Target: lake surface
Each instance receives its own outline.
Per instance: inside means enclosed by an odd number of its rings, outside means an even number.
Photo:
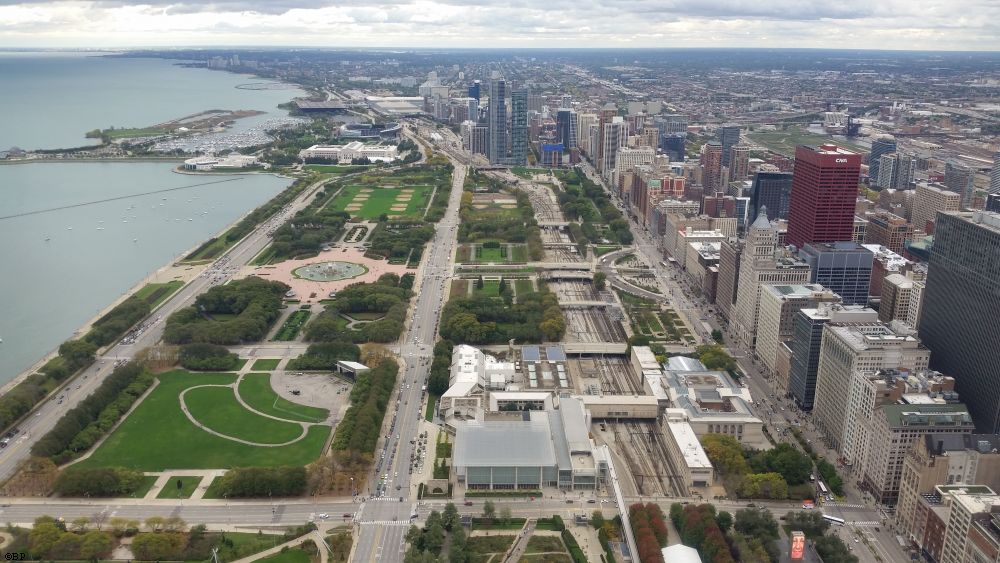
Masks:
[[[245,127],[285,113],[275,107],[305,93],[298,89],[268,90],[243,89],[236,86],[269,81],[254,76],[179,66],[176,60],[121,58],[70,53],[24,53],[0,52],[0,124],[0,150],[16,146],[26,150],[76,147],[95,143],[84,136],[86,132],[97,128],[150,126],[211,109],[234,110],[260,110],[270,114],[238,121],[238,127]]]
[[[139,281],[265,201],[291,182],[286,179],[262,175],[232,176],[196,176],[175,174],[170,163],[64,163],[0,164],[0,217],[183,186],[187,189],[0,220],[0,385],[10,380],[69,337],[88,320]],[[77,54],[0,53],[0,148],[56,148],[86,145],[85,131],[112,126],[143,127],[210,109],[255,109],[269,113],[252,119],[267,119],[287,114],[275,107],[302,93],[298,90],[246,90],[235,86],[263,80],[256,77],[176,66],[171,60],[96,57]]]

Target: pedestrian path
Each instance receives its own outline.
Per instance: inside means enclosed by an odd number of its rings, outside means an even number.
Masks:
[[[361,521],[357,524],[364,525],[391,526],[409,526],[410,522],[406,521],[386,520],[372,520],[368,521]]]
[[[837,501],[830,501],[825,503],[825,506],[833,506],[843,508],[855,508],[862,509],[867,507],[863,504],[853,503],[845,503]]]
[[[856,527],[875,527],[881,524],[877,521],[850,521],[849,524]]]

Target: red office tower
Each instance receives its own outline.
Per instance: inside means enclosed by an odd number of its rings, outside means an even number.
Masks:
[[[796,147],[795,163],[788,219],[787,243],[801,248],[808,242],[831,242],[852,240],[853,224],[860,171],[861,155],[846,150],[835,145],[805,146]]]

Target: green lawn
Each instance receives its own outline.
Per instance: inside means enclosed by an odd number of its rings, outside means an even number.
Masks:
[[[150,283],[145,285],[136,292],[135,296],[146,301],[151,308],[155,308],[183,286],[185,282],[177,280],[163,283]]]
[[[101,131],[101,136],[107,136],[110,140],[120,139],[142,137],[164,135],[170,132],[168,129],[152,127],[146,127],[144,128],[124,128],[106,129]],[[92,133],[88,133],[87,137],[92,137]]]
[[[294,439],[301,434],[301,426],[291,423],[278,421],[257,415],[246,410],[237,401],[231,388],[221,387],[204,387],[189,391],[185,396],[185,402],[190,413],[207,428],[231,437],[266,444],[274,444],[283,443]]]
[[[482,288],[475,287],[474,292],[477,295],[491,297],[499,297],[500,282],[495,280],[485,280]]]
[[[529,279],[517,279],[513,281],[516,295],[523,295],[534,292],[534,287],[532,281]]]
[[[793,125],[784,130],[766,131],[757,131],[746,133],[749,139],[767,148],[788,156],[794,156],[796,146],[803,144],[810,145],[816,145],[830,143],[853,150],[867,152],[868,149],[850,142],[842,138],[836,139],[831,136],[812,133],[801,127]]]
[[[528,257],[527,246],[518,244],[516,245],[512,245],[511,250],[511,255],[508,259],[509,262],[528,262]]]
[[[292,313],[284,322],[272,340],[277,341],[291,341],[295,339],[310,317],[312,313],[308,310],[300,309]]]
[[[140,485],[137,489],[131,496],[135,498],[142,498],[151,490],[155,483],[158,477],[154,475],[150,476],[143,476]]]
[[[353,217],[360,217],[366,219],[376,219],[382,214],[416,218],[422,217],[433,187],[425,185],[409,186],[402,188],[392,188],[372,187],[357,185],[344,186],[341,192],[327,204],[335,209],[348,212]],[[401,194],[403,189],[413,190],[411,200],[404,202],[399,200],[398,205],[406,205],[405,210],[394,211],[390,208],[397,203],[397,196]],[[353,202],[359,203],[362,208],[354,210],[345,209]],[[358,195],[368,195],[368,200],[355,200]],[[373,190],[365,194],[360,193],[363,188]]]
[[[175,371],[159,375],[159,385],[91,456],[80,463],[87,467],[121,466],[146,471],[159,471],[169,469],[198,469],[292,465],[306,465],[319,456],[331,429],[327,426],[313,426],[303,440],[287,446],[275,447],[258,447],[236,442],[210,434],[194,425],[181,411],[178,396],[186,388],[207,384],[230,384],[235,381],[235,374],[210,374]],[[249,435],[253,441],[266,442],[296,426],[254,415],[238,406],[230,388],[229,398],[221,394],[192,392],[187,404],[198,403],[192,411],[207,417],[212,415],[203,411],[220,410],[223,417],[238,417],[233,421],[217,421],[218,415],[204,423],[226,425],[215,430],[223,432],[231,426],[240,427],[240,433]]]
[[[362,165],[317,165],[316,164],[303,166],[307,170],[314,171],[326,174],[344,174],[363,171],[368,168],[368,166]]]
[[[297,548],[293,548],[283,552],[264,558],[256,560],[260,563],[311,563],[311,559],[309,554],[302,550]]]
[[[251,369],[255,371],[271,371],[275,370],[278,366],[281,360],[279,359],[257,359],[252,365]]]
[[[467,551],[472,554],[504,553],[510,547],[516,537],[512,535],[503,535],[501,536],[476,536],[467,538]]]
[[[432,394],[428,394],[428,401],[425,412],[425,419],[428,421],[433,421],[436,406],[439,396]]]
[[[532,536],[528,540],[525,552],[530,553],[557,552],[566,552],[565,547],[560,537],[556,536]]]
[[[476,247],[477,261],[482,262],[506,262],[506,250],[503,246],[496,248],[487,248],[480,245]]]
[[[167,499],[185,499],[190,498],[202,480],[202,477],[196,476],[183,476],[179,477],[171,478],[158,494],[156,498]],[[181,484],[180,488],[177,487],[178,480]]]
[[[245,376],[241,382],[239,388],[240,395],[246,403],[258,411],[274,416],[292,420],[299,420],[305,422],[324,422],[330,413],[325,409],[297,404],[278,396],[273,390],[270,384],[270,375],[266,373],[253,373]]]

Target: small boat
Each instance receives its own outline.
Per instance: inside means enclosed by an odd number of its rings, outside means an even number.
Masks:
[[[133,242],[137,242],[137,240],[139,239],[135,238],[134,237]]]
[[[47,237],[43,240],[46,242],[50,241],[51,239],[51,237]]]
[[[74,229],[70,226],[71,227],[67,227],[67,230],[71,230]]]
[[[104,227],[97,227],[97,230],[101,231],[104,230]]]

